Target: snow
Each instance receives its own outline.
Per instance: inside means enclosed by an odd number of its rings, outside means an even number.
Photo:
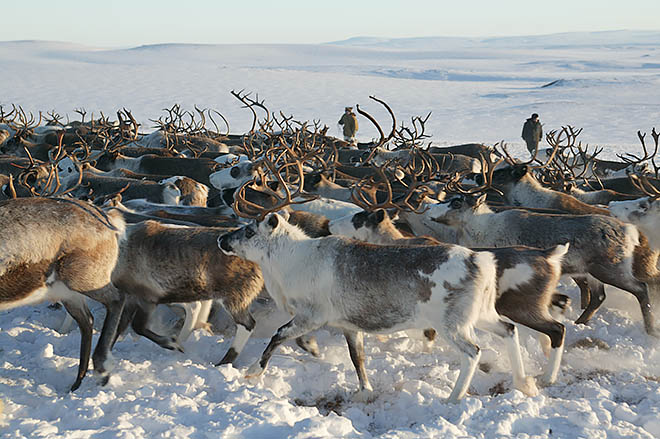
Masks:
[[[660,342],[644,333],[638,305],[631,295],[608,287],[606,303],[587,326],[572,324],[579,314],[578,290],[570,283],[559,288],[574,301],[563,321],[567,328],[565,352],[558,381],[531,399],[511,389],[511,375],[502,342],[483,332],[478,334],[484,353],[467,398],[455,405],[445,403],[458,373],[458,356],[440,340],[428,351],[424,342],[400,332],[385,340],[366,337],[366,366],[376,394],[372,403],[356,402],[357,378],[341,335],[325,328],[317,333],[321,356],[315,359],[289,342],[277,351],[262,378],[248,382],[242,375],[264,348],[272,332],[287,317],[275,314],[260,321],[257,332],[233,366],[214,367],[230,345],[232,330],[210,335],[198,329],[184,344],[185,353],[172,353],[143,338],[129,337],[118,342],[113,352],[115,365],[109,384],[102,388],[92,372],[75,394],[67,393],[77,370],[79,339],[77,329],[65,336],[56,331],[64,312],[43,306],[17,308],[0,314],[0,437],[132,438],[147,437],[205,438],[354,437],[414,438],[419,437],[541,438],[660,437]],[[547,131],[568,124],[583,128],[582,141],[606,147],[606,155],[639,149],[636,130],[648,131],[660,121],[660,36],[659,32],[614,32],[533,37],[478,39],[410,39],[364,38],[324,45],[191,45],[167,44],[109,51],[66,43],[33,41],[0,43],[0,104],[19,103],[27,110],[54,110],[74,116],[73,108],[109,114],[125,106],[149,129],[163,108],[176,104],[217,108],[229,119],[234,133],[247,130],[252,116],[227,92],[232,89],[254,90],[271,108],[304,120],[319,119],[333,128],[346,105],[358,103],[380,120],[384,130],[391,125],[385,110],[367,98],[372,94],[390,103],[400,122],[434,111],[426,127],[434,144],[509,141],[513,152],[524,151],[520,136],[521,123],[533,112],[539,113]],[[546,360],[535,337],[521,329],[523,357],[528,373],[539,375]],[[366,141],[377,134],[367,120],[361,119],[359,138]],[[96,340],[103,317],[102,307],[94,305]],[[171,322],[173,313],[164,312],[164,323]],[[227,326],[216,318],[216,328]]]

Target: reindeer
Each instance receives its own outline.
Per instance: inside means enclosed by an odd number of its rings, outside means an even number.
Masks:
[[[119,242],[123,237],[124,223],[120,213],[113,211],[106,213],[83,202],[66,198],[20,198],[0,202],[0,222],[4,225],[0,231],[0,242],[2,258],[0,262],[0,311],[20,306],[36,304],[45,300],[60,301],[78,324],[81,332],[80,360],[76,379],[71,388],[73,392],[80,386],[88,368],[92,342],[93,318],[85,302],[85,295],[104,304],[108,310],[101,335],[93,355],[94,369],[101,374],[107,374],[107,356],[124,304],[124,298],[111,283],[111,275],[117,261]]]
[[[213,171],[217,163],[210,159],[194,158],[164,157],[149,154],[134,158],[124,156],[118,153],[116,154],[103,153],[92,156],[97,161],[96,166],[99,170],[108,171],[118,168],[123,168],[137,173],[152,174],[163,174],[171,176],[175,175],[186,176],[191,178],[200,183],[210,186],[209,176]]]
[[[615,218],[599,215],[560,215],[540,214],[514,209],[495,213],[485,203],[486,195],[476,196],[468,194],[454,197],[429,207],[425,215],[433,220],[456,228],[461,245],[474,246],[502,247],[522,245],[540,248],[546,248],[567,242],[571,245],[562,263],[562,275],[588,275],[588,283],[597,291],[576,323],[586,323],[597,310],[605,298],[603,283],[618,287],[633,294],[639,302],[646,331],[651,335],[657,335],[648,293],[657,293],[660,285],[660,274],[656,268],[658,254],[650,249],[647,239],[635,226],[623,223]]]
[[[556,304],[563,308],[570,304],[570,298],[555,292],[561,273],[561,260],[568,249],[569,244],[564,244],[545,250],[534,249],[526,247],[478,248],[471,249],[477,251],[488,251],[494,254],[497,265],[497,294],[495,306],[499,314],[545,335],[540,341],[545,352],[551,355],[542,377],[543,384],[551,384],[555,382],[562,357],[565,327],[550,316],[549,309],[551,304]],[[377,209],[371,212],[365,211],[329,223],[329,230],[334,235],[341,235],[376,244],[387,245],[437,245],[441,243],[435,239],[427,236],[417,237],[405,237],[395,226],[384,209]]]
[[[252,223],[236,231],[218,237],[218,245],[224,253],[238,256],[257,263],[261,268],[266,288],[278,307],[294,316],[290,322],[278,329],[260,359],[248,369],[247,376],[254,377],[262,374],[274,350],[285,340],[301,336],[326,324],[343,330],[360,384],[360,397],[372,391],[365,369],[362,331],[373,333],[387,333],[408,328],[433,328],[448,339],[450,343],[461,355],[461,373],[448,400],[455,402],[465,395],[480,356],[480,350],[472,340],[473,328],[480,327],[504,338],[512,365],[514,386],[528,394],[536,394],[537,390],[532,378],[525,376],[515,326],[504,322],[495,311],[496,267],[492,253],[472,251],[463,247],[443,244],[429,247],[377,246],[341,237],[332,236],[312,238],[273,211],[294,200],[304,186],[301,162],[289,163],[277,169],[266,160],[264,164],[280,183],[283,197],[269,187],[263,173],[258,183],[247,183],[240,188],[234,208],[238,215],[260,220],[256,225]],[[244,199],[247,185],[281,201],[273,207],[266,208]],[[293,196],[280,174],[290,165],[298,168],[298,187]]]
[[[82,182],[79,187],[74,190],[73,194],[78,197],[88,196],[99,197],[121,192],[123,197],[127,199],[145,199],[152,202],[168,204],[179,204],[181,196],[181,192],[175,184],[169,181],[162,183],[158,183],[150,181],[135,180],[128,178],[96,176],[90,173],[85,173],[82,178]]]
[[[227,254],[239,255],[260,265],[267,288],[279,308],[284,309],[294,316],[290,322],[278,329],[260,359],[249,368],[246,376],[253,377],[262,374],[275,349],[285,340],[303,335],[326,324],[343,329],[360,383],[361,391],[372,391],[365,371],[361,331],[372,333],[387,333],[408,328],[433,328],[446,337],[451,345],[462,354],[461,373],[448,400],[455,402],[465,395],[480,356],[480,349],[473,343],[471,335],[474,327],[480,327],[504,338],[509,352],[516,388],[532,395],[538,392],[531,378],[525,377],[515,327],[499,318],[494,308],[496,267],[491,253],[471,251],[463,247],[448,245],[424,247],[377,246],[338,237],[310,238],[299,229],[289,224],[275,212],[257,225],[251,224],[218,239],[218,246]],[[306,270],[301,274],[300,267],[304,260]]]
[[[614,191],[609,189],[593,190],[586,191],[580,188],[573,182],[568,182],[564,188],[564,191],[584,203],[592,205],[602,205],[606,206],[615,201],[633,200],[639,198],[638,196]]]
[[[233,189],[239,187],[256,176],[253,170],[253,162],[244,155],[224,158],[220,161],[216,160],[216,162],[227,167],[216,171],[209,176],[209,180],[212,186],[221,191],[227,189]]]
[[[241,258],[225,255],[217,250],[217,236],[233,229],[201,227],[177,227],[161,225],[153,220],[126,226],[126,238],[121,244],[117,266],[112,275],[112,282],[128,299],[120,327],[121,333],[131,321],[135,332],[146,337],[166,349],[182,350],[176,338],[157,334],[148,328],[149,318],[158,304],[190,302],[217,299],[230,314],[237,325],[237,332],[232,345],[219,364],[230,363],[239,355],[255,326],[255,322],[247,308],[263,288],[264,283],[258,266]]]
[[[660,203],[657,202],[660,197],[660,192],[650,183],[646,177],[641,177],[630,175],[631,181],[647,196],[639,199],[627,201],[612,202],[608,207],[613,216],[625,222],[633,224],[641,230],[647,237],[651,248],[656,251],[660,251],[660,238],[657,227],[660,222]]]

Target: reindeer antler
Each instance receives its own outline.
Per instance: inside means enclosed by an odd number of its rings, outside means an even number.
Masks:
[[[302,193],[304,182],[304,173],[300,161],[289,162],[284,164],[277,169],[272,161],[266,158],[262,158],[256,165],[258,177],[253,180],[249,181],[244,184],[237,190],[235,201],[232,207],[237,215],[244,218],[256,219],[259,221],[263,220],[267,214],[279,210],[288,205],[293,204],[301,204],[317,198],[318,197]],[[260,205],[251,201],[246,198],[246,189],[251,189],[266,196],[274,198],[276,201],[273,205],[268,207]],[[287,173],[289,167],[293,167],[297,173],[298,179],[297,187],[293,194],[281,174],[283,172]],[[275,190],[271,189],[268,185],[268,176],[276,177],[275,178],[284,192],[283,196]],[[294,200],[295,197],[303,197],[303,200]]]

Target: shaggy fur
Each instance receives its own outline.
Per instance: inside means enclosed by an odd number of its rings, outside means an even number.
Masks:
[[[110,342],[114,336],[123,304],[123,299],[109,281],[118,256],[118,241],[124,233],[124,222],[119,212],[111,211],[106,214],[95,207],[76,200],[66,199],[25,198],[0,201],[0,222],[3,226],[0,230],[0,310],[37,303],[44,300],[61,301],[81,328],[81,345],[79,371],[72,390],[79,387],[87,370],[91,351],[93,318],[84,300],[83,294],[102,303],[109,309],[104,326],[105,335],[100,338],[94,353],[94,363],[96,371],[103,372]]]
[[[237,324],[251,332],[254,327],[254,321],[247,308],[263,287],[263,280],[258,265],[240,258],[226,255],[217,250],[217,236],[226,233],[228,229],[203,227],[178,227],[164,226],[152,220],[127,226],[126,241],[122,243],[117,267],[112,277],[114,284],[129,297],[128,312],[124,313],[121,329],[125,328],[131,320],[131,309],[135,307],[137,312],[132,327],[140,334],[169,349],[180,349],[176,340],[153,333],[147,327],[148,320],[157,304],[188,302],[218,299]],[[231,362],[239,353],[247,339],[238,341],[244,344],[237,347],[235,343],[221,362]]]
[[[300,336],[324,325],[336,326],[344,331],[363,392],[372,390],[364,370],[361,332],[386,333],[408,328],[435,328],[462,355],[461,372],[450,397],[450,401],[456,401],[465,395],[479,358],[480,350],[473,341],[473,328],[479,327],[504,337],[510,357],[516,388],[531,394],[537,393],[534,382],[525,377],[515,327],[501,320],[495,311],[496,269],[492,253],[474,252],[463,247],[442,244],[431,247],[379,246],[340,237],[311,238],[276,214],[271,214],[257,226],[249,225],[220,238],[217,243],[225,253],[238,255],[261,265],[267,289],[279,308],[286,310],[295,317],[276,332],[261,358],[248,371],[248,377],[262,374],[274,351],[283,341]]]

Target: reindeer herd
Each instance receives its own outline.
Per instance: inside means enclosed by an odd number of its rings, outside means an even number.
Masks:
[[[456,401],[465,396],[481,355],[474,329],[489,331],[503,339],[512,370],[512,386],[530,396],[538,392],[536,380],[526,374],[519,345],[517,324],[535,330],[548,360],[538,383],[547,387],[557,380],[564,347],[565,326],[554,318],[550,309],[570,307],[570,298],[555,291],[562,276],[572,277],[580,288],[582,313],[576,323],[586,324],[605,300],[605,284],[632,293],[639,303],[646,333],[657,337],[652,299],[660,297],[659,249],[660,182],[655,161],[660,135],[653,129],[654,148],[647,147],[645,135],[638,133],[644,154],[622,154],[619,161],[599,160],[602,149],[591,149],[577,140],[581,131],[568,126],[547,134],[548,149],[525,161],[512,157],[502,142],[492,147],[476,143],[439,148],[426,143],[425,116],[400,125],[386,102],[371,96],[389,112],[393,125],[388,135],[370,114],[357,106],[357,112],[375,124],[380,139],[354,147],[327,134],[327,127],[270,112],[264,102],[244,92],[231,92],[253,116],[251,129],[243,135],[231,134],[228,121],[218,111],[196,108],[192,112],[175,105],[154,121],[156,130],[146,135],[129,110],[118,110],[116,120],[78,110],[81,121],[66,120],[53,111],[35,116],[19,107],[0,108],[0,219],[0,310],[47,301],[60,302],[81,329],[80,366],[71,391],[81,386],[91,355],[95,371],[107,382],[111,349],[128,327],[167,349],[182,351],[181,344],[194,328],[204,327],[213,306],[224,307],[236,325],[235,337],[217,364],[232,363],[244,348],[257,323],[250,309],[256,298],[266,299],[292,318],[276,331],[260,358],[245,372],[247,377],[261,376],[278,345],[293,339],[313,356],[320,352],[312,331],[327,325],[343,331],[359,382],[358,398],[370,399],[372,388],[365,368],[364,333],[381,334],[412,328],[421,329],[430,341],[439,334],[460,356],[460,373],[448,400]],[[187,314],[180,333],[158,334],[149,326],[158,305],[182,303]],[[107,310],[99,339],[92,355],[93,317],[86,298],[100,302]]]

